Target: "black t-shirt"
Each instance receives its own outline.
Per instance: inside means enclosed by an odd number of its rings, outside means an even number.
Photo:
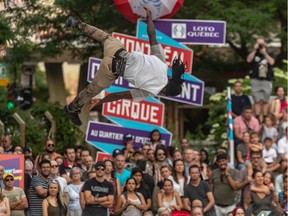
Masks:
[[[249,97],[246,95],[237,96],[233,94],[231,97],[232,105],[232,112],[238,116],[240,116],[242,114],[243,110],[243,108],[247,106],[251,106],[251,103]]]
[[[140,188],[136,188],[135,191],[142,194],[145,200],[150,199],[152,199],[152,195],[147,185],[143,185],[143,183]]]
[[[114,188],[112,183],[106,180],[105,180],[102,182],[98,182],[95,177],[85,182],[82,189],[83,192],[87,191],[91,191],[91,192],[94,197],[98,197],[98,198],[110,195],[114,195]],[[90,205],[85,205],[85,207],[82,213],[82,216],[92,216],[96,215],[99,216],[105,216],[109,215],[109,208],[104,207],[100,205],[96,204],[93,205],[89,204]]]
[[[272,67],[268,62],[264,56],[257,50],[253,60],[251,63],[251,67],[250,74],[249,74],[251,78],[262,79],[266,80],[271,81],[273,80],[274,74]],[[259,70],[267,70],[267,74],[266,78],[263,78],[259,77]],[[267,48],[266,47],[266,51],[268,55],[274,59],[274,54]]]
[[[153,192],[155,185],[153,177],[147,173],[144,173],[143,175],[143,179],[144,183],[149,187],[148,191],[149,189],[151,196],[153,193]]]
[[[184,187],[184,198],[189,198],[191,204],[196,199],[201,201],[204,208],[209,202],[209,200],[206,193],[211,192],[211,190],[207,182],[201,180],[198,186],[194,186],[190,183]],[[213,216],[211,215],[216,216],[213,206],[209,211],[204,214],[206,216]]]

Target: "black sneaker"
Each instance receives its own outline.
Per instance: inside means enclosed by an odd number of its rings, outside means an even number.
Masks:
[[[69,27],[75,28],[73,27],[75,27],[76,21],[71,15],[67,20],[66,22],[66,26]]]
[[[82,124],[82,122],[78,115],[80,112],[73,111],[75,112],[73,112],[69,111],[68,105],[66,105],[63,109],[66,114],[66,115],[71,121],[73,123],[78,126],[81,126]]]

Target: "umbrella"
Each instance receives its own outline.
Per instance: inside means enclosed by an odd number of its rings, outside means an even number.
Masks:
[[[114,4],[116,7],[122,14],[125,18],[134,23],[136,23],[138,18],[141,17],[145,17],[146,15],[144,8],[145,7],[151,10],[153,19],[162,18],[167,18],[171,17],[182,7],[184,0],[114,0]]]

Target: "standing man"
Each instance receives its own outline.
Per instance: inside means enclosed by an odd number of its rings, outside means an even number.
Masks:
[[[62,156],[56,152],[55,151],[55,144],[53,140],[49,139],[48,138],[45,142],[44,147],[44,152],[48,153],[49,155],[50,160],[54,160],[58,157],[61,157],[62,159]],[[34,161],[35,166],[35,170],[38,170],[39,156],[39,154],[35,159],[35,163]]]
[[[251,105],[250,100],[248,96],[243,94],[242,88],[242,84],[240,81],[236,81],[233,86],[234,92],[231,97],[232,105],[232,117],[235,118],[238,116],[240,116],[242,114],[243,108],[248,106],[251,107]]]
[[[7,135],[5,135],[2,140],[4,151],[5,154],[13,154],[14,151],[12,143],[11,136]]]
[[[190,174],[189,170],[192,165],[195,164],[194,161],[195,160],[194,156],[194,152],[192,148],[186,148],[183,153],[183,157],[185,166],[185,174],[188,176]]]
[[[251,64],[250,76],[251,80],[251,91],[254,101],[254,111],[257,119],[259,120],[260,113],[263,115],[263,120],[267,116],[269,107],[269,101],[272,90],[272,84],[274,73],[272,67],[275,62],[274,58],[274,54],[269,50],[265,41],[264,37],[261,36],[257,38],[256,43],[253,48],[252,52],[247,56],[247,62]]]
[[[60,167],[59,172],[60,170],[60,175],[64,178],[65,178],[68,184],[72,182],[72,179],[70,177],[70,172],[73,167],[81,167],[79,163],[76,162],[76,156],[74,148],[66,148],[64,154],[66,159]]]
[[[200,167],[195,164],[189,168],[189,170],[191,181],[184,189],[184,194],[183,203],[184,209],[190,212],[191,212],[191,204],[192,204],[194,200],[200,200],[202,203],[204,214],[206,216],[216,216],[215,211],[213,206],[215,202],[213,194],[207,182],[201,180],[200,175]]]
[[[238,176],[238,172],[234,169],[229,168],[228,163],[228,158],[227,154],[219,154],[216,159],[218,166],[218,168],[214,170],[210,179],[210,182],[215,199],[215,208],[217,216],[225,216],[235,208],[237,203],[236,202],[236,195],[237,195],[236,191],[238,188],[238,181],[237,183]]]
[[[3,191],[2,189],[2,194],[9,199],[9,201],[11,212],[10,216],[25,216],[24,210],[27,208],[28,208],[28,204],[26,196],[23,190],[23,189],[14,186],[15,181],[14,180],[14,175],[10,173],[5,173],[3,177],[5,187]]]
[[[75,124],[80,126],[82,123],[78,115],[81,111],[82,106],[87,102],[91,100],[89,110],[98,105],[102,105],[104,103],[122,99],[132,99],[136,101],[140,101],[148,97],[154,97],[159,94],[169,96],[174,96],[179,95],[182,91],[182,83],[185,81],[181,78],[185,70],[185,64],[181,61],[180,57],[173,60],[172,71],[172,79],[168,80],[167,73],[168,67],[165,61],[165,55],[162,46],[157,43],[155,29],[152,18],[152,14],[150,10],[146,9],[147,13],[147,31],[151,48],[152,55],[148,55],[138,52],[127,52],[121,42],[102,30],[87,24],[78,20],[74,20],[72,17],[67,20],[67,25],[76,28],[91,38],[102,44],[104,47],[104,57],[92,83],[82,90],[70,104],[64,107],[64,109],[69,119]],[[127,91],[113,93],[108,95],[102,99],[90,100],[100,93],[104,89],[109,87],[119,76],[121,76],[130,83],[135,85],[135,89]]]
[[[83,184],[82,192],[84,192],[85,203],[85,208],[83,209],[82,216],[95,216],[93,215],[102,216],[109,216],[109,208],[113,207],[114,197],[114,187],[112,183],[108,181],[104,178],[105,170],[105,163],[101,161],[102,162],[97,162],[95,166],[96,173],[96,177],[86,181],[84,185]]]
[[[37,216],[42,215],[42,201],[47,197],[48,187],[48,182],[53,180],[49,177],[51,170],[51,165],[49,160],[42,160],[39,165],[40,167],[40,174],[36,176],[37,175],[33,176],[30,187],[29,194],[29,216]]]
[[[115,176],[118,180],[119,179],[121,189],[123,189],[125,183],[127,179],[131,176],[131,172],[129,170],[125,169],[125,157],[123,155],[119,155],[116,157],[116,161],[115,165],[116,167],[115,171],[116,169]]]

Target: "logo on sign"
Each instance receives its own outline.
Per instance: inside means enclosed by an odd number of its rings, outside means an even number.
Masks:
[[[182,39],[186,39],[186,24],[184,23],[173,23],[172,26],[172,34],[171,32],[172,38]]]

